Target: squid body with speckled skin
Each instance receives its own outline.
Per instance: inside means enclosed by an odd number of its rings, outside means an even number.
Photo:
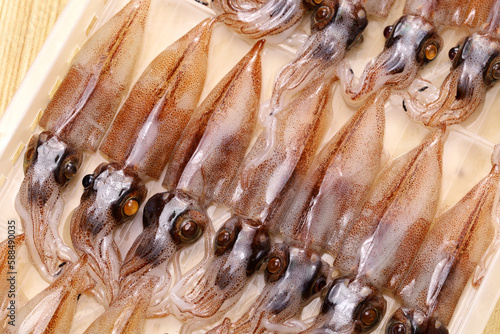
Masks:
[[[88,333],[104,328],[134,328],[138,330],[146,317],[159,317],[171,313],[167,292],[170,285],[170,274],[167,267],[179,251],[192,244],[205,234],[205,244],[209,246],[211,235],[211,223],[206,210],[208,205],[218,196],[223,193],[238,169],[253,135],[256,122],[261,90],[261,57],[264,41],[259,41],[250,51],[216,86],[198,108],[193,111],[182,134],[171,149],[173,157],[180,157],[170,161],[164,184],[173,186],[170,191],[156,194],[149,199],[144,208],[143,221],[144,230],[136,239],[125,257],[119,271],[120,292],[116,301],[112,303],[113,317],[106,312],[90,327]],[[141,303],[146,303],[140,310],[141,316],[132,315],[127,311],[132,307],[136,307],[136,296],[140,296]],[[206,31],[214,20],[199,24],[198,31]],[[194,37],[189,34],[184,37],[184,41],[192,41]],[[143,293],[149,296],[144,298]]]
[[[330,285],[319,314],[305,333],[317,333],[324,331],[331,333],[354,333],[369,332],[377,326],[385,313],[386,303],[381,293],[381,289],[393,290],[398,281],[402,280],[418,250],[429,228],[437,208],[441,182],[442,149],[446,133],[445,129],[437,129],[430,132],[419,145],[412,150],[388,163],[379,174],[357,219],[348,232],[342,245],[342,249],[335,259],[333,266],[343,274]]]
[[[133,72],[142,44],[145,23],[149,6],[149,0],[133,0],[92,36],[73,59],[68,72],[46,109],[39,123],[46,131],[31,138],[26,151],[24,163],[25,177],[21,185],[16,202],[16,208],[21,217],[26,243],[30,258],[42,277],[51,283],[64,269],[64,264],[78,261],[78,255],[62,241],[58,232],[59,221],[64,205],[62,196],[64,190],[76,174],[81,165],[84,151],[96,151],[100,142],[113,118],[117,109],[131,82]]]
[[[489,174],[485,177],[454,206],[436,218],[432,228],[421,247],[411,269],[396,290],[398,296],[403,301],[403,305],[396,311],[386,326],[387,333],[398,333],[403,332],[412,334],[429,331],[433,333],[448,333],[446,327],[449,323],[459,299],[471,275],[473,275],[472,284],[477,287],[485,273],[487,258],[491,253],[495,236],[498,231],[498,225],[496,214],[498,203],[497,196],[500,177],[499,159],[500,146],[496,145],[492,158],[493,166]]]
[[[106,304],[116,298],[120,289],[120,274],[122,259],[112,233],[115,227],[128,221],[137,214],[141,205],[146,200],[147,190],[144,182],[149,179],[158,179],[167,162],[169,157],[196,107],[204,85],[208,60],[208,53],[214,19],[206,19],[158,55],[145,70],[134,86],[112,125],[109,133],[100,149],[112,162],[98,165],[93,174],[87,175],[82,181],[84,188],[80,204],[73,213],[70,227],[73,245],[79,255],[88,254],[95,271],[102,279],[104,290],[99,297]],[[126,141],[122,140],[123,136],[131,139]]]

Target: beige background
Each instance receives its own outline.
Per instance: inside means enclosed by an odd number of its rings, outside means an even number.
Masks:
[[[0,116],[2,115],[28,70],[58,17],[68,0],[0,0]],[[491,317],[484,334],[500,333],[500,301]]]

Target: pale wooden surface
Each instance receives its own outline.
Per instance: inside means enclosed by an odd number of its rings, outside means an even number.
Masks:
[[[2,115],[12,97],[38,53],[55,22],[68,0],[0,0],[0,115]],[[498,302],[495,311],[492,315],[484,334],[493,334],[500,333],[500,302]]]

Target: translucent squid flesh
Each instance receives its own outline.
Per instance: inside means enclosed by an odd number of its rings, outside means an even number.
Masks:
[[[396,0],[361,0],[360,2],[365,8],[368,12],[368,13],[376,15],[383,17],[387,17],[387,16],[395,1]]]
[[[206,210],[209,203],[206,199],[223,192],[224,184],[232,180],[237,171],[251,140],[257,118],[261,87],[261,54],[264,42],[258,42],[252,49],[219,84],[201,105],[195,115],[203,114],[209,105],[214,110],[207,124],[205,131],[180,178],[177,189],[154,195],[146,205],[144,213],[144,230],[134,242],[125,259],[120,272],[122,286],[160,265],[167,266],[180,249],[196,241],[211,225]],[[156,303],[154,314],[167,312]],[[169,282],[169,274],[165,269],[162,283]],[[165,294],[165,288],[160,291],[155,291],[155,300],[160,299],[160,293]],[[187,128],[186,140],[192,140],[191,133]],[[210,244],[209,238],[211,234],[206,233],[206,245]],[[175,151],[184,157],[184,152]],[[178,148],[186,149],[180,144]],[[188,151],[191,145],[187,145]]]
[[[369,63],[364,70],[360,80],[355,79],[353,73],[345,63],[340,68],[338,74],[343,84],[344,95],[349,102],[361,101],[374,92],[386,86],[396,90],[405,89],[411,85],[416,78],[419,69],[436,57],[442,48],[443,42],[436,27],[443,26],[461,26],[464,21],[468,6],[468,2],[460,1],[430,1],[418,0],[406,2],[402,17],[393,25],[385,28],[384,33],[386,40],[383,52]]]
[[[145,177],[158,178],[166,164],[167,160],[198,102],[204,83],[213,18],[201,23],[157,56],[137,81],[124,105],[119,112],[101,149],[115,163],[99,165],[93,174],[87,175],[82,182],[85,189],[79,207],[75,210],[71,222],[71,230],[73,245],[79,254],[89,254],[95,265],[95,269],[111,287],[107,297],[112,299],[117,292],[121,257],[112,235],[114,228],[133,217],[145,199],[147,192],[144,182]],[[123,135],[132,140],[124,142]]]
[[[24,232],[27,236],[26,242],[30,258],[40,273],[42,277],[49,281],[53,280],[63,269],[66,262],[75,262],[77,257],[73,250],[67,246],[59,236],[58,227],[64,204],[62,197],[63,191],[80,166],[83,158],[82,151],[74,148],[49,132],[46,131],[31,137],[25,156],[25,176],[16,199],[16,208],[22,220]]]
[[[487,26],[489,30],[497,34],[500,32],[498,30],[500,22],[498,18],[498,7],[500,4],[495,0],[469,0],[468,3],[468,7],[465,13],[465,18],[464,25],[474,29],[480,29]]]
[[[393,25],[385,28],[384,33],[386,40],[383,51],[365,67],[360,80],[355,79],[352,70],[345,64],[339,67],[338,73],[343,85],[343,93],[348,102],[362,101],[371,94],[385,87],[389,87],[395,90],[404,89],[410,86],[415,79],[420,68],[435,58],[442,47],[443,41],[432,22],[420,15],[404,15]]]
[[[208,324],[231,305],[230,301],[223,306],[224,301],[239,294],[253,271],[247,271],[247,276],[242,269],[256,266],[253,256],[241,256],[258,253],[260,258],[267,253],[267,232],[258,232],[259,237],[262,241],[255,242],[256,233],[262,229],[267,230],[259,219],[264,217],[267,209],[280,204],[279,194],[286,187],[290,187],[307,169],[325,131],[329,116],[333,81],[317,80],[314,84],[303,91],[296,99],[275,115],[270,116],[274,123],[259,135],[256,143],[252,147],[226,196],[216,198],[215,202],[223,201],[237,213],[231,217],[218,232],[214,242],[215,256],[203,268],[203,274],[188,276],[173,288],[172,300],[179,310],[188,312],[183,317],[207,318],[202,322]],[[225,277],[230,274],[235,278],[222,285],[216,283],[216,277]],[[227,242],[231,247],[224,246],[224,254],[218,254],[218,249]],[[244,226],[235,230],[234,224]],[[200,325],[202,324],[193,320],[191,324]],[[186,330],[191,325],[186,325],[182,330]],[[213,268],[217,268],[216,273],[211,272]],[[253,245],[249,250],[248,245]]]
[[[176,285],[170,295],[173,302],[182,314],[183,318],[196,318],[185,322],[182,328],[183,333],[191,332],[194,328],[199,327],[215,322],[219,316],[223,314],[237,302],[249,277],[257,271],[265,259],[271,247],[271,242],[267,227],[253,220],[239,217],[233,217],[225,222],[216,234],[214,244],[214,259],[203,268],[204,274],[200,270],[186,277]],[[184,296],[179,298],[180,292],[184,292]],[[197,274],[202,275],[200,279]],[[192,280],[196,280],[193,285]]]
[[[239,215],[262,221],[277,205],[281,205],[280,196],[285,187],[293,187],[295,175],[302,175],[306,172],[327,129],[331,115],[332,86],[335,79],[326,80],[319,78],[304,90],[293,100],[281,110],[270,118],[271,124],[261,133],[245,158],[244,162],[223,202]]]
[[[108,309],[86,329],[85,334],[116,333],[138,334],[143,333],[143,327],[154,286],[158,283],[158,278],[154,277],[146,276],[140,278],[123,289],[120,294]]]
[[[439,333],[447,333],[445,326],[449,323],[461,294],[471,275],[474,274],[473,285],[477,285],[484,274],[485,267],[484,258],[492,244],[498,226],[494,219],[493,213],[496,208],[498,188],[500,177],[499,157],[500,147],[497,146],[492,157],[493,167],[488,175],[484,178],[454,206],[437,218],[431,230],[425,240],[411,269],[397,291],[403,302],[403,306],[394,314],[387,326],[389,333],[393,333],[396,329],[405,329],[407,333],[415,333],[433,328],[439,329]]]
[[[334,266],[348,275],[336,279],[329,288],[319,316],[308,331],[314,333],[314,328],[335,333],[357,333],[372,331],[383,317],[385,310],[385,303],[379,289],[394,290],[395,286],[403,279],[425,236],[436,211],[441,181],[441,164],[445,130],[437,129],[428,134],[419,146],[388,164],[378,177],[358,220],[353,226],[344,242],[342,251],[334,261]]]
[[[303,308],[326,286],[329,267],[327,263],[323,261],[317,253],[310,251],[287,246],[283,244],[275,244],[269,253],[265,274],[266,286],[252,306],[241,318],[232,324],[226,320],[218,327],[207,333],[263,333],[267,332],[288,333],[305,329],[301,323],[290,319],[299,315]]]
[[[327,78],[335,77],[334,70],[339,61],[343,59],[347,50],[351,48],[360,38],[363,31],[368,24],[366,11],[356,2],[346,0],[342,1],[328,0],[315,7],[311,24],[311,34],[303,46],[298,50],[296,58],[282,69],[275,80],[270,105],[274,112],[282,108],[282,101],[286,92],[292,93],[309,85],[316,78],[323,76]]]
[[[353,280],[346,277],[341,277],[334,280],[329,287],[323,301],[320,311],[309,328],[301,333],[305,334],[342,333],[365,333],[370,332],[375,329],[386,310],[386,301],[377,288],[371,284],[365,281]]]
[[[406,101],[406,108],[410,117],[429,126],[458,124],[462,122],[472,114],[484,100],[486,92],[500,79],[500,41],[498,37],[488,33],[475,33],[461,41],[458,45],[450,50],[449,55],[452,60],[451,72],[446,78],[441,86],[438,97],[433,101],[425,101],[425,93],[417,92]]]
[[[214,19],[206,19],[183,36],[158,55],[145,70],[134,86],[126,102],[119,112],[100,150],[112,160],[131,166],[141,174],[154,179],[158,179],[184,130],[195,110],[201,95],[205,81],[208,63],[208,55]],[[123,140],[124,137],[131,140]]]
[[[85,254],[78,262],[67,264],[67,269],[48,287],[27,302],[16,314],[15,325],[8,324],[4,333],[69,333],[78,300],[81,294],[87,291],[95,286],[96,282],[90,273],[91,270],[89,265],[87,256]]]
[[[168,190],[176,187],[196,196],[203,194],[204,201],[220,203],[225,195],[243,159],[255,130],[260,102],[262,69],[261,56],[264,44],[263,40],[256,43],[252,49],[217,85],[197,109],[189,122],[172,155],[163,184]],[[246,90],[246,94],[241,93]]]
[[[291,206],[282,206],[273,213],[272,219],[268,219],[269,224],[275,229],[280,229],[281,233],[300,243],[304,247],[311,247],[320,251],[326,251],[335,257],[340,250],[341,242],[358,215],[361,207],[372,184],[381,167],[381,159],[385,126],[385,110],[384,105],[389,91],[383,91],[367,101],[366,103],[336,135],[330,140],[316,157],[300,188],[289,188],[290,192],[287,196],[294,198]]]
[[[397,248],[396,239],[403,243],[403,238],[396,238],[396,232],[402,237],[406,235],[405,228],[411,228],[415,222],[425,227],[433,218],[433,214],[436,209],[440,188],[442,164],[442,151],[445,134],[445,129],[437,129],[430,132],[417,147],[387,164],[378,175],[358,218],[356,222],[349,231],[342,245],[342,250],[333,265],[344,273],[354,273],[360,264],[365,272],[380,265],[376,263],[385,259],[390,263],[389,256],[382,258],[376,254],[380,247],[384,248],[387,244],[381,243],[377,246],[374,240],[374,232],[382,237],[392,235],[391,244]],[[411,246],[408,241],[418,241],[417,234],[413,233],[415,239],[408,237],[405,247],[409,250]],[[398,226],[393,224],[392,228],[401,227],[392,233],[391,224],[398,216],[400,220]],[[400,256],[396,263],[404,263],[404,257]],[[403,203],[415,203],[414,207],[410,205],[402,208]],[[377,279],[373,279],[384,284],[387,280],[383,278]],[[411,211],[407,215],[403,215],[403,211]],[[368,260],[360,262],[360,256]],[[425,230],[419,234],[425,236]],[[370,257],[368,251],[374,254]],[[420,202],[421,206],[416,205]]]
[[[9,234],[9,238],[0,244],[0,320],[0,329],[6,327],[9,322],[15,325],[16,317],[16,308],[19,304],[19,300],[15,297],[16,287],[15,276],[10,276],[16,272],[16,254],[18,254],[19,248],[24,244],[25,234],[21,234],[14,237]]]
[[[306,11],[307,4],[301,0],[270,0],[266,1],[260,0],[245,1],[237,0],[213,0],[211,5],[219,15],[219,18],[227,25],[238,33],[253,39],[259,39],[263,38],[276,40],[278,42],[285,39],[301,20]]]
[[[452,61],[451,71],[441,86],[438,97],[430,101],[426,94],[419,91],[410,96],[405,107],[412,118],[429,126],[458,124],[467,119],[478,107],[482,102],[488,89],[494,85],[500,78],[500,41],[498,37],[500,22],[500,17],[496,14],[500,9],[500,1],[470,1],[465,17],[464,24],[474,28],[479,28],[479,32],[472,34],[464,39],[456,46],[449,51],[449,56]]]
[[[81,164],[83,150],[95,151],[101,140],[130,84],[133,72],[142,43],[145,22],[149,6],[149,0],[133,0],[90,38],[73,60],[68,73],[44,112],[39,124],[47,131],[32,138],[25,155],[25,176],[16,201],[16,207],[20,215],[26,236],[26,242],[31,259],[41,276],[48,281],[52,281],[60,272],[62,263],[76,260],[76,255],[63,242],[57,233],[57,229],[64,204],[61,195],[65,187],[77,172]]]

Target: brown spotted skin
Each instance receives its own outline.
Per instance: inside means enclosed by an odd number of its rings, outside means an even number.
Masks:
[[[368,23],[366,10],[358,2],[329,0],[322,1],[320,5],[316,6],[312,14],[311,25],[311,33],[303,45],[297,52],[295,59],[283,67],[278,74],[273,87],[273,92],[270,102],[270,106],[274,111],[283,108],[283,101],[297,93],[302,87],[306,87],[320,77],[330,78],[336,76],[336,68],[339,62],[343,59],[350,48],[359,41],[361,35]],[[325,11],[330,14],[324,15]]]
[[[227,191],[243,160],[255,130],[260,103],[262,74],[261,55],[264,44],[263,40],[256,43],[246,56],[227,74],[211,92],[196,111],[186,128],[172,156],[163,184],[168,189],[178,188],[208,201],[220,202]]]
[[[15,272],[17,267],[16,268],[15,262],[17,258],[15,254],[18,254],[20,248],[25,242],[25,234],[21,234],[14,237],[10,237],[6,240],[0,243],[0,314],[0,329],[6,327],[8,321],[16,320],[15,314],[11,314],[9,309],[6,309],[10,306],[11,300],[15,300],[16,308],[19,308],[19,298],[14,299],[12,295],[11,282],[12,282],[10,272]]]
[[[119,267],[121,263],[121,256],[112,234],[115,227],[132,219],[133,215],[128,217],[124,212],[124,207],[129,199],[135,199],[139,206],[144,202],[147,194],[147,189],[134,170],[119,164],[100,164],[91,176],[92,180],[85,188],[81,198],[80,204],[75,210],[70,223],[70,231],[73,245],[78,255],[88,254],[89,261],[93,268],[106,284],[106,296],[110,301],[117,291]]]
[[[49,282],[54,280],[61,271],[60,264],[77,259],[76,255],[60,238],[57,231],[60,217],[64,208],[63,192],[69,182],[77,172],[83,159],[82,150],[95,151],[101,140],[129,86],[137,59],[141,49],[145,23],[149,7],[149,0],[133,0],[91,37],[85,44],[72,61],[69,71],[45,111],[39,124],[48,131],[32,137],[26,153],[25,164],[25,177],[21,185],[16,203],[16,209],[21,217],[23,228],[26,232],[26,242],[31,260],[42,277]],[[71,169],[66,169],[68,160],[73,158]]]
[[[361,4],[365,7],[368,12],[368,13],[383,17],[387,17],[395,1],[396,0],[360,0]]]
[[[82,152],[75,149],[70,145],[49,132],[45,131],[31,138],[26,152],[24,162],[25,176],[21,184],[16,201],[16,209],[19,214],[26,238],[26,244],[30,260],[43,278],[50,283],[65,269],[60,267],[61,263],[76,261],[78,257],[70,247],[66,245],[60,237],[58,231],[60,217],[64,208],[63,192],[67,188],[80,166],[83,159]]]
[[[90,38],[75,57],[66,76],[46,109],[40,121],[40,126],[80,149],[94,151],[96,150],[114,116],[117,109],[131,82],[134,68],[140,52],[146,19],[149,7],[150,0],[133,0]]]
[[[335,257],[339,250],[341,241],[358,215],[362,205],[373,182],[381,167],[381,158],[385,125],[385,113],[384,104],[389,95],[389,91],[384,91],[368,100],[365,104],[337,134],[331,139],[316,157],[303,182],[299,188],[291,188],[286,197],[294,198],[292,204],[279,206],[281,210],[276,210],[267,222],[274,228],[279,228],[282,234],[286,235],[299,242],[304,247],[311,247],[328,252]],[[339,199],[350,199],[346,202]]]
[[[268,212],[280,203],[279,195],[284,189],[294,183],[294,174],[304,175],[312,160],[327,127],[331,113],[332,86],[335,80],[324,81],[322,77],[302,91],[300,95],[272,117],[272,129],[265,129],[258,137],[256,142],[250,150],[224,202],[238,214],[256,219],[266,218]]]
[[[80,295],[95,286],[96,282],[90,277],[90,267],[88,264],[88,258],[84,255],[77,263],[67,264],[68,268],[49,286],[28,301],[22,308],[17,311],[16,316],[15,326],[8,325],[4,333],[50,333],[59,334],[70,333],[71,323],[76,312],[76,308]]]
[[[258,0],[247,1],[235,0],[214,0],[211,4],[223,22],[238,33],[253,39],[270,38],[277,36],[281,40],[280,34],[285,33],[292,30],[301,20],[306,11],[306,7],[302,0],[272,0],[268,1]]]
[[[459,0],[417,0],[415,1],[406,1],[403,13],[406,14],[418,15],[424,17],[435,24],[437,26],[452,26],[459,27],[463,25],[466,17],[472,9],[469,7],[470,3],[475,1]]]
[[[120,280],[123,287],[136,280],[154,268],[164,263],[169,264],[176,253],[199,239],[210,223],[207,213],[192,197],[180,191],[154,194],[147,202],[144,209],[143,218],[144,229],[131,246],[124,259],[120,269]],[[182,233],[182,224],[189,221],[196,223],[197,232],[191,238],[184,237]]]
[[[500,61],[500,39],[492,33],[475,33],[458,42],[457,52],[452,61],[451,71],[442,84],[439,91],[439,96],[430,103],[421,103],[417,92],[406,101],[407,110],[410,117],[429,126],[447,126],[460,123],[464,121],[475,112],[484,100],[486,93],[499,80],[494,78],[493,69],[495,64]]]
[[[499,9],[494,6],[499,2],[495,0],[470,0],[469,3],[468,9],[466,13],[466,19],[464,23],[467,27],[479,29],[483,28],[490,23],[490,14],[492,14]],[[494,25],[498,26],[498,20]]]
[[[427,233],[436,211],[441,186],[442,152],[446,129],[438,129],[430,132],[418,146],[411,151],[397,158],[385,166],[375,182],[359,218],[354,224],[344,242],[342,250],[335,259],[333,266],[342,271],[344,275],[334,281],[323,304],[320,314],[307,333],[314,333],[313,328],[324,328],[336,333],[359,333],[372,331],[382,319],[385,311],[385,301],[380,292],[383,288],[394,291],[408,270]],[[376,315],[372,320],[363,322],[362,315],[365,309]]]
[[[358,103],[365,100],[370,95],[384,88],[395,90],[400,90],[408,88],[416,78],[420,69],[431,61],[425,57],[425,48],[434,44],[437,53],[442,49],[443,41],[432,21],[421,15],[408,14],[401,17],[392,26],[392,32],[387,36],[383,51],[372,61],[367,64],[359,80],[355,80],[350,68],[344,65],[338,73],[343,85],[344,96],[349,103]]]
[[[317,253],[281,244],[275,244],[268,255],[268,259],[279,259],[279,266],[273,266],[274,270],[270,271],[270,267],[268,263],[265,273],[266,285],[261,293],[244,315],[233,323],[230,328],[226,322],[216,327],[215,332],[220,333],[228,332],[235,334],[240,334],[276,332],[296,332],[303,328],[295,322],[289,320],[300,315],[302,308],[318,295],[325,286],[329,265],[321,259]]]
[[[496,207],[495,203],[500,177],[498,155],[491,172],[472,189],[454,206],[438,217],[423,244],[410,271],[398,289],[398,294],[403,302],[403,307],[420,311],[428,317],[434,316],[445,325],[449,323],[462,292],[471,275],[476,271],[477,275],[473,279],[473,283],[477,283],[483,277],[485,266],[481,261],[494,239],[496,227],[494,222],[492,213]]]
[[[446,133],[446,129],[437,129],[430,132],[417,147],[387,164],[376,179],[359,217],[352,227],[344,241],[341,252],[334,262],[334,266],[345,273],[353,273],[358,268],[357,275],[369,277],[369,281],[376,286],[393,289],[406,271],[425,236],[436,211],[440,191],[442,168],[442,150]]]
[[[121,290],[119,295],[113,302],[106,311],[91,324],[84,333],[87,334],[113,333],[128,334],[139,334],[143,333],[144,322],[147,316],[147,311],[153,291],[159,280],[155,277],[148,276],[144,276]]]
[[[215,322],[223,314],[238,303],[248,279],[257,271],[265,259],[271,247],[271,242],[267,227],[258,222],[237,216],[233,216],[225,222],[216,234],[213,243],[213,258],[202,268],[197,271],[203,270],[201,277],[194,280],[189,276],[184,278],[174,286],[170,295],[173,302],[176,306],[189,321],[184,321],[181,333],[189,333],[201,325],[205,326]],[[187,292],[182,296],[175,293],[182,290]]]
[[[157,56],[143,73],[133,88],[127,100],[117,116],[100,150],[112,160],[134,167],[140,174],[158,179],[185,127],[198,103],[204,84],[206,75],[209,47],[214,19],[207,19],[198,25]]]
[[[386,309],[386,302],[383,296],[378,289],[364,280],[350,279],[341,277],[334,280],[330,285],[324,297],[320,312],[306,331],[301,332],[301,334],[311,334],[320,332],[335,333],[369,333],[375,328],[383,317]],[[368,319],[362,316],[367,312],[371,312],[373,316]]]

